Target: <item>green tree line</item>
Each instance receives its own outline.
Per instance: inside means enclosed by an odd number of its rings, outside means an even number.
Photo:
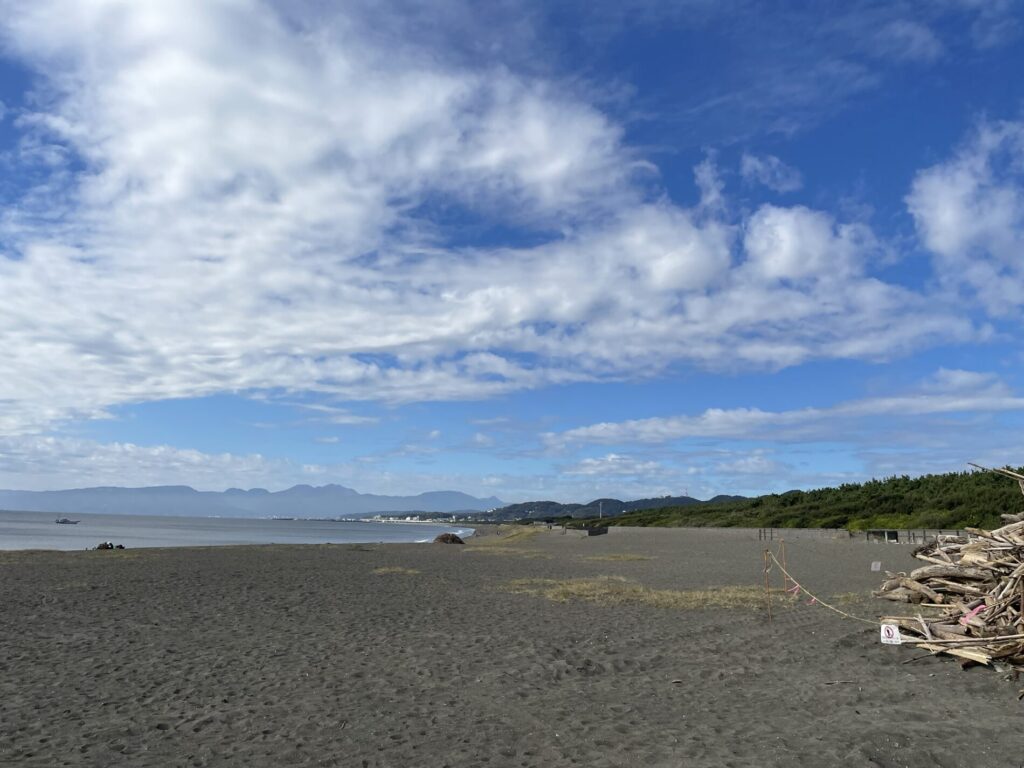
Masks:
[[[740,500],[634,511],[601,522],[608,525],[677,527],[683,526],[811,528],[845,528],[851,530],[875,528],[909,528],[960,529],[966,527],[992,528],[1001,525],[1000,514],[1024,512],[1024,497],[1015,481],[991,472],[960,472],[912,478],[906,475],[807,491],[796,490]]]

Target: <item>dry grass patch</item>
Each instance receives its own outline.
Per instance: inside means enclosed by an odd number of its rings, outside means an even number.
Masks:
[[[562,580],[544,579],[518,579],[507,583],[501,589],[511,593],[537,595],[556,602],[567,602],[571,600],[584,600],[604,605],[645,604],[661,608],[688,610],[713,607],[724,608],[762,608],[765,604],[765,595],[763,587],[753,586],[737,586],[715,587],[697,590],[673,590],[648,588],[636,582],[615,576],[604,576],[599,578]],[[775,599],[785,599],[784,594],[778,594]]]
[[[465,552],[474,552],[479,554],[517,556],[529,559],[551,559],[551,555],[535,550],[513,547],[488,547],[486,548],[467,548]]]
[[[842,605],[852,605],[866,600],[870,595],[866,593],[852,592],[846,592],[833,595],[831,599],[834,603]]]
[[[540,534],[542,529],[534,527],[514,526],[500,526],[498,536],[470,537],[468,544],[473,548],[496,547],[502,547],[512,544],[521,544]]]
[[[631,561],[648,561],[656,558],[650,556],[631,554],[623,554],[592,555],[586,556],[581,556],[582,559],[590,561],[618,562]]]
[[[416,575],[420,573],[420,571],[416,569],[399,566],[385,566],[373,569],[372,573],[381,575],[386,574]]]
[[[151,549],[139,550],[126,549],[116,550],[97,550],[89,549],[86,556],[97,562],[110,562],[126,560],[149,558],[163,556],[159,553],[155,552]]]
[[[541,559],[550,559],[550,555],[535,550],[524,548],[520,545],[527,543],[541,532],[540,528],[517,526],[503,526],[498,529],[503,532],[502,535],[484,537],[480,538],[473,537],[468,540],[466,551],[498,555],[512,555],[526,558]]]
[[[46,556],[55,554],[55,550],[6,550],[0,552],[0,564],[19,562],[26,559],[34,558],[40,556]]]

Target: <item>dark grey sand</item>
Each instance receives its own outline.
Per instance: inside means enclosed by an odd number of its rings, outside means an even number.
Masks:
[[[921,652],[878,644],[878,630],[803,603],[780,609],[770,625],[761,609],[674,610],[639,604],[612,606],[501,592],[510,579],[621,575],[655,588],[683,589],[760,583],[762,545],[753,531],[613,529],[609,536],[589,538],[545,532],[501,555],[454,545],[326,545],[0,555],[0,764],[48,766],[756,766],[1017,767],[1024,759],[1018,686],[983,668],[963,670],[953,660],[933,658],[901,664]],[[909,547],[801,537],[786,545],[792,573],[824,596],[869,592],[881,578],[869,568],[874,559],[893,570],[910,566]],[[843,606],[863,616],[876,617],[895,605],[866,598]],[[588,560],[613,553],[648,556],[642,561]],[[416,568],[419,574],[373,572],[380,567]]]

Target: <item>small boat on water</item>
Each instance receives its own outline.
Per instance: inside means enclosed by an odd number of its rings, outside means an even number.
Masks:
[[[57,518],[55,522],[58,524],[63,524],[74,525],[79,523],[79,520],[73,520],[66,518]]]

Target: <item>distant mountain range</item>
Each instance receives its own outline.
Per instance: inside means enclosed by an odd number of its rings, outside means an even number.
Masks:
[[[485,515],[476,516],[500,521],[565,517],[584,518],[603,516],[612,517],[636,511],[743,500],[746,497],[738,496],[718,495],[706,501],[687,496],[670,496],[640,499],[626,502],[616,499],[607,498],[594,500],[586,504],[569,503],[565,504],[552,501],[536,501],[514,504],[495,509]]]
[[[223,492],[198,491],[188,486],[163,486],[136,488],[104,487],[41,492],[0,490],[0,509],[68,514],[96,513],[105,514],[142,514],[209,517],[213,516],[262,518],[268,517],[325,518],[368,516],[377,513],[400,512],[479,512],[503,506],[504,502],[496,498],[477,498],[457,491],[435,491],[412,496],[389,496],[359,493],[351,488],[333,484],[318,487],[299,485],[276,493],[259,488],[247,490],[233,488]]]

